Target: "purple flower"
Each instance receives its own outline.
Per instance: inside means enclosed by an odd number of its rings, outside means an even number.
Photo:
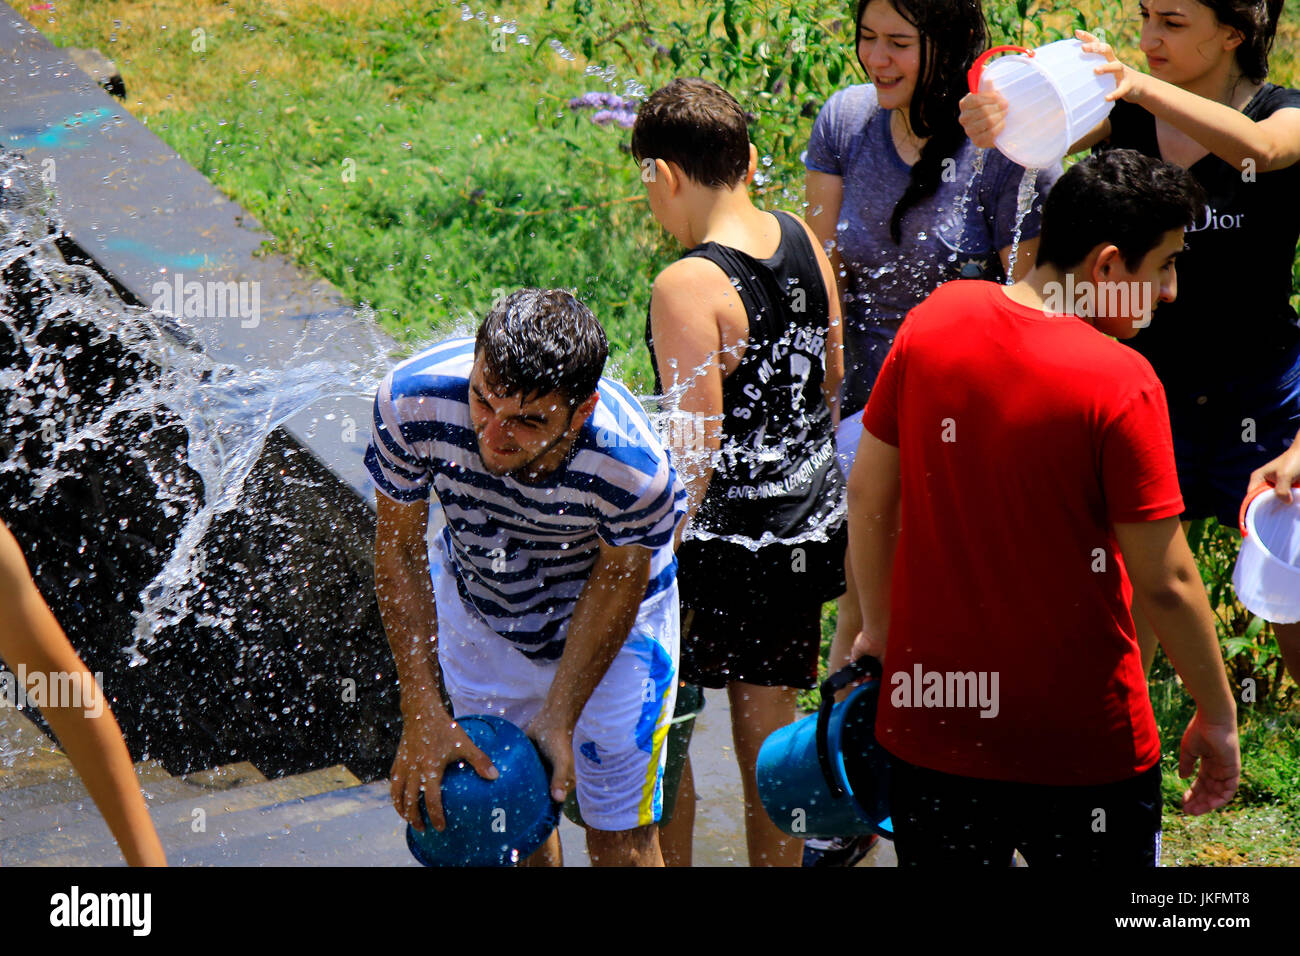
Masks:
[[[634,113],[637,107],[637,102],[606,91],[591,91],[569,100],[569,108],[575,110],[588,108],[593,109],[603,108],[609,110]]]

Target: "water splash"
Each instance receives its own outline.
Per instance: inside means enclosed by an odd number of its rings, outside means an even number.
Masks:
[[[134,665],[148,660],[144,652],[165,628],[181,623],[191,612],[191,598],[202,581],[201,542],[223,515],[234,510],[271,431],[324,398],[370,397],[392,359],[368,309],[357,310],[354,327],[371,346],[348,361],[313,359],[332,344],[318,335],[311,349],[305,339],[317,331],[306,323],[288,368],[252,368],[214,361],[205,350],[211,332],[171,315],[123,303],[110,283],[92,267],[67,262],[57,244],[63,234],[54,196],[19,153],[0,153],[0,270],[20,269],[26,281],[16,294],[33,308],[29,317],[0,312],[0,330],[7,331],[20,364],[0,371],[8,429],[0,473],[28,472],[33,500],[13,503],[19,511],[35,506],[61,481],[81,474],[88,449],[116,440],[125,429],[145,447],[156,434],[179,423],[185,432],[185,462],[202,483],[200,497],[167,476],[167,464],[138,456],[151,477],[162,514],[181,520],[181,529],[161,570],[141,592],[132,643],[123,649]],[[92,395],[82,395],[68,366],[85,350],[112,340],[129,358],[122,375],[111,378]],[[79,345],[73,329],[83,336],[88,328],[91,338]]]
[[[1007,286],[1015,283],[1015,269],[1024,221],[1032,209],[1036,194],[1036,182],[1038,170],[1033,167],[1024,170],[1017,192],[1016,211],[1016,220],[1006,278]]]

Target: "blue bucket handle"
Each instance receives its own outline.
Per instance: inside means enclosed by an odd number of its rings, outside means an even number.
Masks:
[[[829,677],[820,685],[821,701],[817,717],[816,732],[817,758],[825,780],[833,798],[844,797],[846,793],[831,763],[828,737],[831,714],[836,702],[834,698],[835,693],[864,678],[879,680],[883,671],[882,664],[877,658],[864,655]]]

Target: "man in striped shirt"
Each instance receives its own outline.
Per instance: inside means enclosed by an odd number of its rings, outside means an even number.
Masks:
[[[451,338],[398,365],[382,382],[375,401],[374,435],[365,459],[377,493],[376,592],[398,668],[404,727],[392,775],[394,805],[408,822],[421,829],[417,798],[423,789],[430,823],[442,830],[441,778],[446,765],[463,759],[489,780],[497,771],[452,719],[439,692],[440,682],[456,714],[496,713],[524,728],[553,766],[552,796],[559,801],[575,783],[594,865],[662,865],[656,824],[661,810],[664,742],[675,699],[679,637],[673,534],[685,511],[685,492],[643,409],[623,386],[601,376],[608,350],[603,329],[587,307],[564,291],[523,289],[493,307],[474,338]],[[446,522],[433,548],[426,548],[430,492],[436,496]],[[536,866],[560,863],[556,833],[529,862]]]

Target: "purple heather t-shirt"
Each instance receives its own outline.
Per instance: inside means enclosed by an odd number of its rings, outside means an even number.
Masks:
[[[874,86],[865,83],[837,91],[827,101],[816,120],[804,162],[807,168],[843,178],[843,198],[836,236],[846,274],[840,277],[845,307],[846,374],[841,399],[844,417],[863,408],[893,338],[907,313],[944,282],[961,277],[1001,280],[1005,277],[997,251],[1013,244],[1016,221],[1017,195],[1025,170],[995,150],[986,150],[983,169],[970,187],[977,150],[967,139],[954,157],[953,174],[945,177],[936,193],[912,207],[902,219],[901,244],[895,244],[889,234],[890,217],[909,180],[910,168],[898,154],[889,131],[889,111],[879,109]],[[1062,172],[1061,164],[1037,172],[1034,205],[1022,224],[1021,240],[1039,235],[1042,198]],[[968,195],[964,217],[958,217],[963,194]]]

